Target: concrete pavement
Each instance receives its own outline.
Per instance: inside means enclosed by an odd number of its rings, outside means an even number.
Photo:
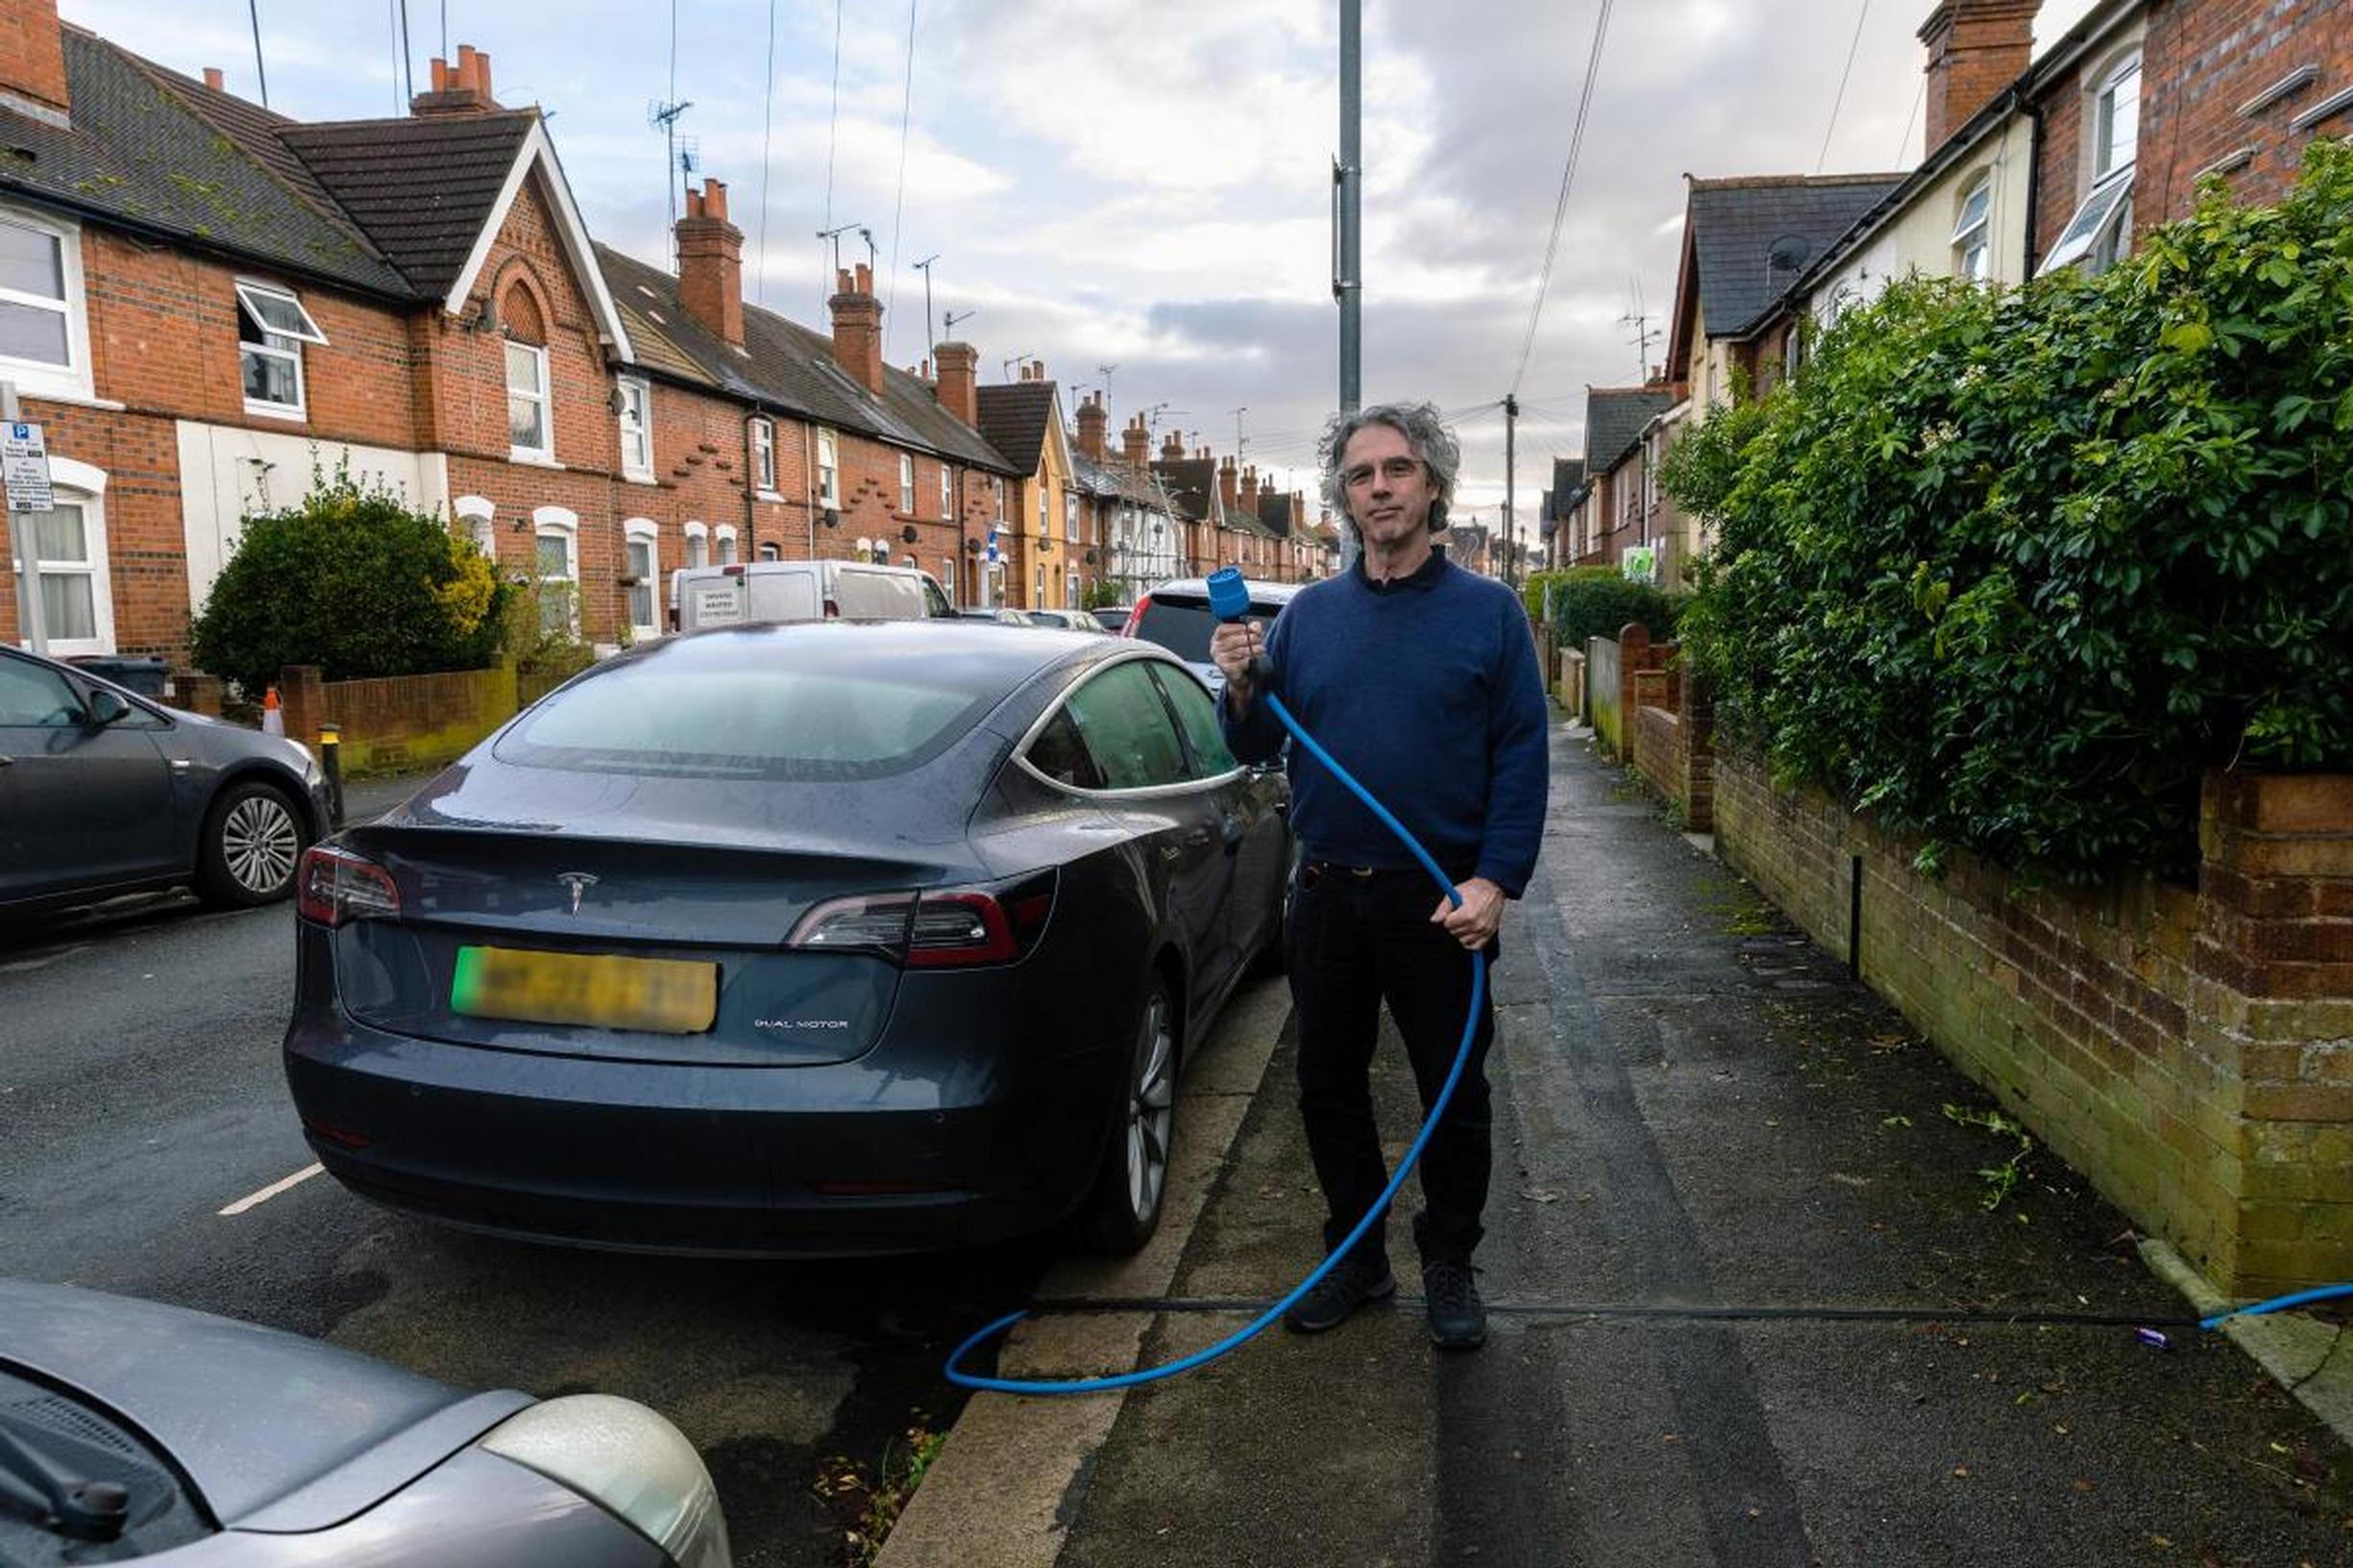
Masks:
[[[1539,880],[1506,927],[1496,1079],[1498,1162],[1482,1266],[1496,1323],[1483,1352],[1441,1357],[1424,1338],[1402,1214],[1391,1232],[1405,1295],[1321,1337],[1269,1334],[1210,1368],[1140,1391],[1066,1402],[976,1396],[881,1561],[989,1564],[1683,1564],[2353,1563],[2353,1451],[2229,1340],[2184,1326],[2196,1310],[2144,1262],[2128,1223],[2047,1153],[1985,1119],[1993,1104],[1597,757],[1581,732],[1560,730],[1555,747],[1554,806]],[[1164,1361],[1226,1334],[1311,1266],[1319,1207],[1293,1107],[1287,1033],[1212,1182],[1164,1291],[1148,1282],[1033,1324],[1008,1358],[1029,1375],[1099,1371],[1105,1349],[1088,1321],[1119,1307],[1142,1328],[1140,1365]],[[2298,1349],[2282,1367],[2318,1392],[2349,1359],[2326,1318],[2280,1328]],[[1376,1072],[1385,1138],[1400,1152],[1417,1121],[1409,1077],[1392,1041]],[[1067,1434],[1050,1453],[1016,1446],[1045,1422]],[[1043,1507],[999,1507],[1009,1470]],[[2161,1323],[2178,1348],[2149,1349],[2131,1331]]]

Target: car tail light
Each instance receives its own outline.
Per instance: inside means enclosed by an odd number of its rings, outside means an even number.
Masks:
[[[1140,597],[1132,607],[1119,632],[1123,636],[1135,636],[1142,618],[1152,602],[1149,593]]]
[[[868,952],[908,968],[977,967],[1017,961],[1032,947],[1051,917],[1056,874],[1049,870],[1007,889],[965,888],[840,898],[819,905],[802,918],[785,944],[791,949]]]
[[[302,917],[331,927],[358,919],[397,918],[402,911],[398,887],[383,868],[349,850],[330,845],[315,845],[306,850],[300,865],[297,881],[297,908]]]
[[[722,568],[723,575],[729,577],[743,577],[746,574],[745,566],[741,563],[730,563]]]

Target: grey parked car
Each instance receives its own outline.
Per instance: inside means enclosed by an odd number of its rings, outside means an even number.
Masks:
[[[208,901],[240,907],[282,898],[290,892],[301,851],[329,829],[326,776],[302,745],[159,704],[69,665],[0,646],[0,918],[152,889],[189,884]]]
[[[468,1394],[335,1347],[186,1310],[58,1286],[0,1280],[0,1562],[9,1568],[139,1560],[169,1568],[729,1568],[727,1532],[708,1473],[691,1444],[660,1414],[627,1400],[588,1393],[540,1402],[517,1391]]]

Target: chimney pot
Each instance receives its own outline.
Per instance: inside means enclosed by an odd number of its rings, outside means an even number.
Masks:
[[[938,393],[942,407],[968,427],[977,427],[977,397],[976,393],[978,352],[972,345],[951,341],[938,344],[934,351],[939,379]]]
[[[224,91],[224,74],[220,67],[207,66],[203,72],[204,81],[207,87],[214,91]]]
[[[872,294],[872,287],[870,268],[868,263],[860,262],[855,265],[855,292],[869,295]]]
[[[437,57],[431,61],[430,90],[417,94],[411,101],[411,113],[421,116],[495,112],[500,107],[492,97],[490,56],[461,43],[454,62]]]
[[[744,341],[742,287],[742,232],[725,219],[723,187],[706,180],[703,189],[686,187],[686,210],[675,227],[681,302],[697,322],[727,345],[740,348]]]

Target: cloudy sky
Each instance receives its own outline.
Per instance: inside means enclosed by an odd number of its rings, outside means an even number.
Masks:
[[[747,295],[821,328],[826,262],[819,229],[852,222],[871,231],[892,361],[911,365],[925,353],[923,257],[937,311],[977,312],[956,334],[979,345],[985,380],[1017,356],[1043,359],[1066,395],[1109,381],[1115,429],[1139,408],[1225,453],[1242,431],[1245,460],[1311,491],[1315,429],[1336,402],[1336,311],[1330,297],[1330,166],[1337,146],[1337,4],[1312,0],[404,0],[415,81],[446,40],[488,51],[502,102],[542,105],[574,191],[600,238],[648,259],[665,260],[670,185],[652,103],[691,101],[678,125],[747,233]],[[1430,399],[1457,416],[1466,454],[1458,514],[1496,522],[1505,492],[1502,396],[1517,382],[1519,516],[1532,519],[1554,455],[1581,453],[1584,388],[1637,380],[1636,306],[1660,329],[1671,307],[1685,175],[1902,170],[1921,157],[1919,27],[1931,0],[1633,0],[1613,7],[1558,252],[1524,371],[1522,358],[1601,0],[1364,0],[1364,397]],[[306,119],[390,114],[401,102],[398,0],[257,0],[272,108]],[[233,91],[257,98],[247,0],[61,0],[63,16],[189,74],[219,64]],[[2055,38],[2092,0],[2046,0],[2037,33]]]

